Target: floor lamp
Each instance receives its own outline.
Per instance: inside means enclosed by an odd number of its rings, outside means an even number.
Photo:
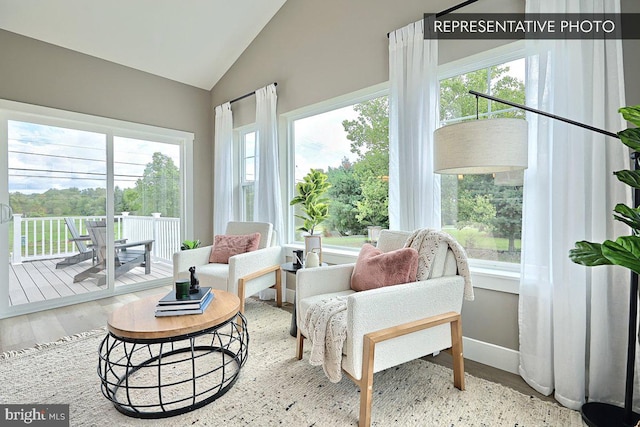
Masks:
[[[515,171],[527,169],[527,122],[521,119],[492,119],[470,121],[442,127],[434,131],[434,168],[437,174],[480,174]],[[600,427],[635,426],[640,419],[640,414],[633,412],[633,396],[635,353],[637,336],[636,326],[638,303],[638,275],[631,271],[630,286],[629,320],[625,396],[624,408],[609,404],[597,402],[585,403],[581,409],[582,418],[589,427]],[[615,138],[620,138],[617,134],[516,103],[474,91],[469,91],[470,94],[480,97],[564,122]],[[498,134],[510,143],[498,153],[495,149],[495,138]],[[640,189],[634,189],[634,208],[640,206]],[[638,152],[633,152],[631,156],[635,171],[639,169]],[[468,151],[473,147],[473,155]]]

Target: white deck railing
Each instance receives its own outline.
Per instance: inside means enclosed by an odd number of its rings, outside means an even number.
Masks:
[[[78,252],[75,243],[68,240],[72,237],[64,221],[65,217],[51,217],[25,218],[20,214],[14,214],[13,223],[13,239],[10,259],[13,264],[18,264],[27,261],[66,257]],[[131,242],[150,239],[154,240],[152,255],[154,260],[159,260],[171,262],[173,253],[180,250],[180,218],[161,218],[158,213],[150,217],[124,215],[114,216],[115,239],[126,239]],[[89,220],[105,220],[105,216],[74,216],[73,219],[80,234],[87,234],[85,223]]]

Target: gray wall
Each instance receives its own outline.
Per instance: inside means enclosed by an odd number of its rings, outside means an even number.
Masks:
[[[204,242],[212,242],[212,123],[210,105],[210,92],[116,64],[9,32],[0,29],[0,98],[59,109],[191,132],[195,134],[194,149],[194,166],[196,173],[194,178],[195,210],[194,235]]]
[[[434,1],[408,0],[397,2],[386,0],[328,0],[323,2],[308,0],[288,0],[281,9],[232,67],[212,90],[212,107],[272,82],[278,81],[278,110],[280,114],[388,81],[388,32],[420,19],[425,12],[437,12],[459,3],[459,0],[438,0]],[[480,289],[474,302],[465,302],[463,313],[464,336],[518,350],[517,295]],[[440,46],[440,63],[446,63],[499,45],[506,42],[467,40],[442,42]],[[640,63],[640,44],[635,41],[624,41],[625,67],[627,78],[627,103],[640,103],[640,83],[633,78]],[[465,8],[464,12],[524,12],[524,0],[484,0]],[[255,102],[253,97],[233,104],[234,127],[255,122]],[[637,0],[622,0],[624,12],[637,11],[639,6]],[[288,287],[292,287],[293,275],[289,275]]]

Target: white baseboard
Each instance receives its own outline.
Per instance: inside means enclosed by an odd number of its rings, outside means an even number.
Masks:
[[[510,349],[493,344],[477,340],[471,338],[463,337],[463,350],[465,358],[471,360],[497,368],[505,371],[519,375],[518,369],[519,365],[519,352],[515,350]]]
[[[290,289],[286,289],[285,291],[284,300],[286,302],[292,303],[293,304],[295,300],[295,290]]]

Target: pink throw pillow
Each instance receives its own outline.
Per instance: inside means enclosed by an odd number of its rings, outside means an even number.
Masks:
[[[351,279],[351,289],[357,291],[361,291],[373,289],[381,287],[413,282],[416,281],[418,262],[418,252],[412,248],[403,248],[385,253],[369,244],[364,244],[359,255],[354,268]]]
[[[245,235],[216,235],[214,238],[214,242],[209,261],[211,263],[219,263],[228,264],[230,257],[243,253],[258,250],[260,239],[260,233],[256,232],[256,233]]]

